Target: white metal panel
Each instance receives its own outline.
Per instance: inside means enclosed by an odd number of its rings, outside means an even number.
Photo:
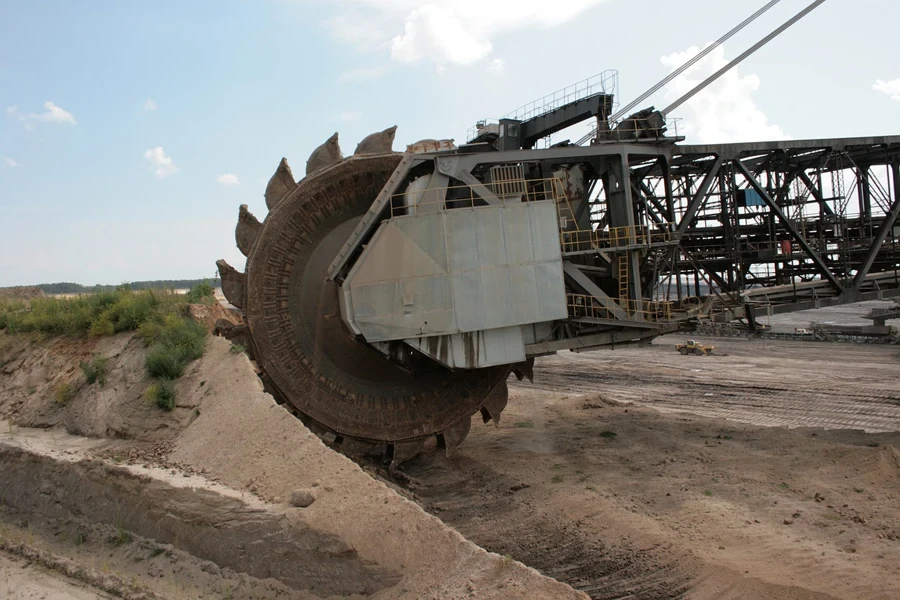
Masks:
[[[403,340],[409,345],[449,368],[477,368],[521,362],[525,360],[523,332],[521,327],[516,326],[477,332],[428,337],[412,338]]]
[[[456,209],[442,213],[444,218],[444,233],[446,240],[449,266],[451,271],[455,272],[479,268],[483,265],[479,260],[478,231],[475,226],[477,216],[486,211],[470,209]]]
[[[537,262],[553,262],[561,259],[560,243],[557,206],[553,201],[546,202],[532,202],[527,204],[529,210],[530,246],[533,260]]]
[[[449,274],[430,277],[375,283],[350,287],[350,303],[355,323],[368,341],[383,341],[412,336],[429,335],[457,330],[453,309]]]
[[[414,218],[400,218],[389,221],[410,240],[413,244],[419,248],[441,267],[441,272],[448,272],[449,268],[445,238],[443,234],[443,222],[444,218],[442,213],[416,215]],[[408,273],[404,276],[415,277],[416,273]]]
[[[397,217],[383,224],[344,282],[344,318],[370,342],[497,330],[566,318],[567,314],[556,206],[552,200],[451,210],[435,213]],[[495,355],[496,334],[490,335],[485,349]]]
[[[508,264],[522,264],[529,263],[534,260],[533,245],[533,235],[530,224],[530,217],[538,203],[522,203],[508,206],[504,214],[502,236],[509,241],[506,259]],[[556,222],[554,218],[550,225],[554,230]]]

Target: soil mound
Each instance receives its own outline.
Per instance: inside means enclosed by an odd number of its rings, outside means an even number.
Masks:
[[[53,551],[92,559],[81,533],[71,529],[89,519],[113,532],[93,552],[121,558],[122,579],[134,577],[158,590],[154,579],[132,565],[131,554],[108,547],[116,540],[128,539],[127,548],[150,548],[151,573],[170,573],[171,578],[190,577],[190,569],[166,571],[153,554],[159,542],[192,555],[192,561],[210,561],[217,566],[198,568],[202,571],[221,569],[241,575],[236,585],[261,587],[267,574],[292,591],[287,597],[307,598],[334,594],[383,599],[406,598],[587,598],[579,592],[513,560],[483,550],[328,447],[266,393],[247,356],[222,337],[209,338],[205,356],[191,364],[176,384],[177,407],[168,413],[145,401],[142,393],[151,382],[144,371],[145,347],[132,333],[83,340],[0,334],[0,418],[11,422],[0,427],[0,446],[26,441],[0,457],[8,467],[0,472],[0,524],[34,521],[22,537],[46,540]],[[88,384],[78,364],[97,355],[107,359],[106,384]],[[191,490],[174,492],[159,483],[160,473],[178,480]],[[39,451],[38,433],[25,427],[53,428],[46,436],[53,450]],[[216,308],[196,317],[204,322],[225,318]],[[158,473],[127,473],[121,469],[155,469]],[[303,555],[301,570],[286,557]],[[60,546],[60,539],[81,540]],[[230,597],[266,597],[233,593]],[[214,499],[212,492],[232,499]],[[198,597],[162,594],[174,598]]]

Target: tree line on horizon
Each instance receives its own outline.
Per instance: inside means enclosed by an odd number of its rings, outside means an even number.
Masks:
[[[131,290],[160,289],[189,289],[205,282],[216,288],[221,285],[219,278],[202,278],[200,279],[161,280],[130,282],[117,285],[103,285],[99,284],[88,286],[70,282],[64,282],[41,284],[32,287],[38,287],[46,294],[67,294],[94,293],[106,291],[113,291],[124,286]]]

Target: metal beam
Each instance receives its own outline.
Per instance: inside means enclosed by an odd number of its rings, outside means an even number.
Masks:
[[[694,197],[690,202],[681,221],[676,230],[676,239],[680,240],[691,224],[698,211],[706,201],[708,197],[710,188],[712,184],[715,180],[721,168],[724,160],[720,157],[716,157],[710,170],[706,175]]]
[[[551,111],[522,122],[520,126],[520,143],[522,148],[532,148],[538,140],[592,117],[599,117],[606,121],[607,115],[606,110],[612,103],[610,95],[599,93],[569,103]]]
[[[611,298],[604,292],[573,263],[569,261],[563,261],[563,266],[565,274],[569,276],[577,285],[594,298],[617,319],[622,320],[628,320],[628,316],[621,306]]]
[[[674,325],[670,328],[659,330],[647,330],[629,329],[607,332],[567,339],[541,342],[525,346],[526,357],[551,353],[563,350],[584,350],[607,346],[611,346],[645,340],[651,340],[660,335],[676,331],[680,328]]]
[[[900,296],[900,289],[895,288],[859,293],[851,299],[842,296],[803,300],[789,303],[768,305],[754,304],[753,306],[769,315],[775,315],[842,305],[858,302],[894,298]],[[757,318],[761,313],[757,311]]]
[[[665,213],[664,209],[652,192],[643,182],[640,182],[640,187],[632,180],[632,190],[638,197],[642,199],[645,208],[648,215],[655,223],[660,231],[667,231],[665,223],[658,213]]]
[[[834,211],[827,203],[819,191],[818,188],[805,171],[801,171],[799,175],[804,184],[813,196],[818,201],[825,215],[834,216]]]
[[[751,185],[763,199],[789,232],[797,241],[806,254],[821,272],[839,292],[843,292],[843,287],[819,255],[809,244],[804,237],[787,217],[765,189],[760,184],[756,178],[751,174],[740,160],[735,160],[735,165]]]
[[[900,169],[900,164],[896,163],[891,165],[894,191],[894,200],[889,212],[886,215],[865,258],[862,263],[852,283],[852,290],[857,291],[865,277],[869,272],[888,234],[891,230],[900,212]]]

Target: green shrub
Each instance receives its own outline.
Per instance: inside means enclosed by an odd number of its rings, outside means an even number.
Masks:
[[[88,362],[80,361],[80,367],[85,377],[86,382],[90,385],[97,383],[102,387],[106,384],[106,373],[107,357],[94,357]]]
[[[185,298],[171,292],[149,290],[133,292],[121,287],[117,290],[68,298],[36,298],[26,302],[20,301],[0,300],[0,328],[15,332],[37,331],[55,335],[81,336],[86,335],[100,336],[119,332],[136,330],[144,323],[153,319],[160,319],[167,314],[176,313],[187,304]]]
[[[204,326],[191,318],[177,315],[167,315],[164,319],[162,325],[157,332],[155,342],[173,348],[179,349],[188,362],[202,357],[206,345],[207,332]]]
[[[158,407],[163,410],[170,411],[174,409],[176,405],[175,401],[176,395],[174,385],[170,380],[162,380],[149,386],[145,392],[145,398],[149,401],[154,403]]]
[[[183,374],[187,364],[187,360],[179,349],[162,344],[156,344],[148,350],[145,361],[146,370],[150,375],[161,379],[172,380],[179,378]]]
[[[69,383],[65,382],[56,386],[54,393],[56,403],[64,406],[73,398],[76,392],[75,388]]]
[[[148,373],[154,377],[171,380],[182,376],[188,363],[202,356],[206,346],[207,332],[203,326],[190,318],[176,315],[167,315],[161,324],[157,324],[152,330],[153,344],[148,351],[145,362]]]
[[[185,295],[187,302],[194,304],[200,303],[205,304],[211,304],[210,300],[214,300],[214,289],[212,285],[206,281],[195,286]]]
[[[120,527],[117,527],[116,532],[106,538],[106,542],[117,547],[122,545],[131,543],[133,539],[132,535],[127,531]]]

